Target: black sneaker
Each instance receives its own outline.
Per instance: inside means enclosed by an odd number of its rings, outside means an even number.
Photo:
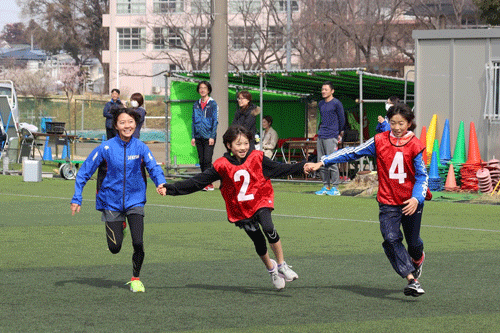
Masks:
[[[425,252],[423,252],[420,260],[420,264],[416,264],[415,261],[412,260],[413,263],[415,268],[416,268],[412,273],[415,279],[417,279],[421,276],[423,268],[423,264],[425,260]]]
[[[424,294],[425,292],[421,287],[420,283],[416,279],[412,279],[404,289],[404,293],[407,297],[408,296],[418,297]]]

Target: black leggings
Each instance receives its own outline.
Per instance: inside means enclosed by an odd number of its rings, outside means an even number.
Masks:
[[[132,239],[132,243],[134,250],[132,257],[133,269],[133,277],[139,277],[140,272],[145,255],[143,243],[144,223],[144,216],[137,214],[132,214],[127,216],[129,226]],[[120,252],[123,240],[123,222],[106,222],[106,229],[108,248],[114,255]]]
[[[263,208],[256,212],[251,223],[245,223],[243,227],[248,236],[252,239],[256,251],[259,256],[263,256],[267,253],[267,249],[265,237],[267,237],[268,242],[271,244],[277,243],[280,239],[280,238],[272,222],[271,213],[271,209]]]

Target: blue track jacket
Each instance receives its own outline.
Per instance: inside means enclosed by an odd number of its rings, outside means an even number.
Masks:
[[[77,175],[75,185],[75,193],[70,203],[82,204],[82,192],[86,183],[95,172],[99,166],[104,161],[107,165],[107,172],[100,189],[96,195],[96,209],[124,212],[133,207],[144,206],[146,202],[146,175],[142,173],[141,165],[143,162],[151,178],[157,186],[166,182],[162,169],[157,163],[147,145],[134,137],[128,142],[123,141],[117,136],[104,142],[92,151],[80,168]]]
[[[193,107],[192,122],[192,138],[199,139],[203,138],[204,139],[216,139],[217,128],[218,122],[218,106],[216,102],[210,97],[204,109],[202,111],[201,104],[201,99],[194,103]]]
[[[356,147],[347,147],[343,149],[335,151],[334,153],[321,157],[321,161],[327,166],[336,163],[342,163],[356,160],[364,156],[376,157],[376,150],[374,136],[361,145]],[[414,158],[413,162],[415,169],[415,183],[412,192],[412,197],[416,198],[421,205],[424,202],[427,189],[428,176],[425,167],[425,163],[423,162],[422,153],[420,153]]]

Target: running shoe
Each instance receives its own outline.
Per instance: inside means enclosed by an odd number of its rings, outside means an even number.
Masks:
[[[336,187],[333,187],[325,193],[328,195],[331,196],[340,196],[341,194],[337,188]]]
[[[130,290],[133,292],[145,292],[145,288],[143,284],[140,280],[134,280],[129,282],[125,284],[130,285]]]
[[[214,191],[214,187],[213,184],[210,184],[206,186],[206,190],[209,191]]]
[[[425,260],[425,254],[423,251],[422,256],[418,261],[415,261],[412,259],[413,264],[415,268],[415,270],[411,273],[413,274],[415,279],[421,278],[419,277],[421,276],[423,269],[423,264]]]
[[[328,190],[329,189],[325,186],[324,185],[321,189],[321,190],[315,192],[316,195],[323,195],[327,194]]]
[[[277,264],[275,260],[271,259],[271,261],[273,264],[273,269],[268,271],[271,277],[273,284],[274,285],[276,289],[280,290],[284,288],[285,286],[285,279],[278,273]]]
[[[294,280],[298,279],[298,274],[291,269],[292,266],[287,265],[287,264],[285,261],[284,263],[278,266],[278,271],[281,276],[284,277],[286,282],[290,282]]]
[[[407,297],[408,296],[418,297],[424,294],[425,292],[421,287],[421,286],[417,279],[411,279],[408,284],[404,289],[404,293]]]

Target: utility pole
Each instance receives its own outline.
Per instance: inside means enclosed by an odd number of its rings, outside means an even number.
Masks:
[[[227,0],[211,0],[211,17],[212,21],[211,34],[211,48],[210,71],[211,84],[213,88],[212,96],[217,103],[219,108],[218,123],[216,145],[214,149],[214,159],[222,156],[225,151],[222,140],[222,136],[228,127],[228,40]]]

